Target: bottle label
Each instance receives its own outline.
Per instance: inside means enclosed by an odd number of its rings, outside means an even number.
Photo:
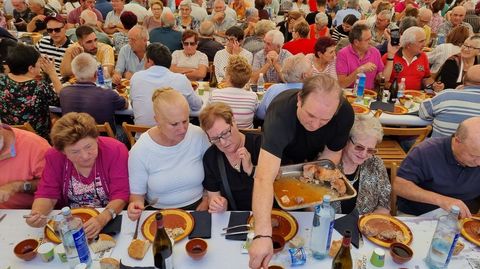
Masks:
[[[164,260],[164,267],[160,269],[173,269],[173,255],[169,255],[171,256],[165,259]],[[157,268],[161,268],[159,267],[154,267]]]
[[[334,226],[334,222],[333,219],[330,223],[330,225],[327,239],[327,243],[326,250],[328,251],[330,249],[331,241],[332,234]]]
[[[82,228],[77,231],[73,233],[72,234],[76,249],[77,249],[78,255],[81,264],[82,263],[87,263],[88,265],[90,258],[90,254],[85,234],[83,228]]]
[[[459,233],[455,234],[455,235],[451,246],[446,260],[445,265],[446,266],[448,265],[451,259],[455,247],[460,234]]]

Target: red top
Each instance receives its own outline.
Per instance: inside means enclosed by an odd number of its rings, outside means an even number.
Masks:
[[[392,83],[396,75],[396,68],[401,70],[398,74],[398,82],[400,82],[401,78],[405,78],[406,90],[421,90],[422,86],[422,79],[430,77],[429,61],[425,53],[422,52],[416,56],[416,57],[410,65],[407,62],[403,57],[401,49],[394,55],[393,65],[394,65],[391,76],[389,80]],[[387,54],[386,53],[382,58],[383,63],[386,64]]]
[[[315,24],[311,24],[310,27],[310,38],[315,40],[319,37],[323,37],[328,35],[329,31],[329,28],[326,26],[319,31],[318,32],[318,37],[315,37],[316,32],[317,32]]]
[[[317,0],[308,0],[308,4],[311,12],[313,12],[317,11]]]
[[[293,40],[288,42],[283,45],[283,49],[287,50],[294,55],[300,53],[307,55],[305,54],[314,53],[314,48],[316,41],[315,39],[299,38],[301,39]]]

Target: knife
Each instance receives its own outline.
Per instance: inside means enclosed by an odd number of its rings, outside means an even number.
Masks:
[[[5,212],[0,218],[0,222],[3,221],[4,217],[5,218],[7,214]]]
[[[235,232],[227,233],[221,233],[222,236],[236,235],[243,234],[247,234],[251,231],[250,230],[246,230],[246,231]]]

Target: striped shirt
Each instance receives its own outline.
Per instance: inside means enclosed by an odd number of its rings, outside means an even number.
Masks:
[[[225,103],[230,106],[233,112],[234,118],[237,124],[238,128],[253,128],[253,120],[255,112],[257,108],[258,103],[258,99],[256,93],[239,88],[228,87],[228,88],[214,90],[210,99],[210,103],[217,102],[221,102]]]
[[[459,124],[465,119],[476,116],[480,116],[480,88],[471,86],[458,90],[449,89],[443,91],[433,98],[425,101],[421,103],[419,113],[420,118],[427,120],[433,120],[433,128],[432,137],[450,136],[455,132]]]
[[[55,68],[58,75],[60,75],[60,66],[62,59],[64,56],[66,49],[73,43],[67,36],[67,39],[65,43],[60,47],[56,47],[53,42],[53,41],[50,36],[44,36],[37,44],[36,46],[39,51],[43,56],[47,56],[49,58],[53,59],[55,64]]]

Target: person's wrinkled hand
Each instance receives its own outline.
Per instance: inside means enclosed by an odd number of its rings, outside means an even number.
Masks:
[[[237,149],[236,153],[239,158],[241,159],[241,163],[244,171],[250,174],[253,168],[253,165],[251,159],[251,155],[245,147],[240,147],[242,148]]]
[[[115,84],[119,85],[121,83],[121,79],[122,79],[121,75],[117,73],[114,73],[112,77],[112,82]]]
[[[88,239],[92,239],[96,237],[100,232],[102,230],[103,226],[98,218],[98,216],[90,218],[87,222],[84,223],[83,227],[86,235]]]
[[[143,202],[137,201],[133,202],[131,202],[128,206],[127,210],[127,214],[130,220],[135,221],[140,218],[141,215],[144,209],[144,205]]]
[[[208,212],[211,213],[220,213],[226,211],[228,206],[228,202],[227,199],[221,196],[216,196],[212,198],[211,198],[209,202]]]
[[[37,228],[43,227],[47,224],[48,218],[39,212],[34,210],[32,210],[29,217],[26,220],[26,222],[29,226]]]
[[[10,198],[14,193],[14,191],[11,185],[10,184],[6,184],[2,186],[0,186],[0,203],[3,203],[9,200]]]
[[[433,83],[432,86],[435,92],[439,92],[443,90],[445,87],[444,83],[437,81]]]
[[[377,67],[376,64],[369,62],[359,67],[360,71],[363,72],[371,72],[375,70],[376,70]]]
[[[267,54],[267,59],[271,60],[272,62],[276,62],[278,60],[278,56],[279,57],[277,52],[273,50],[271,52],[270,50]]]
[[[55,76],[57,75],[55,67],[54,61],[49,59],[46,57],[41,57],[40,60],[40,66],[42,71],[50,76]]]
[[[273,247],[272,240],[267,237],[265,238],[260,238],[253,240],[253,241],[249,249],[249,254],[250,258],[249,263],[249,267],[253,269],[268,268],[268,265],[273,255]]]
[[[465,204],[464,202],[458,199],[445,196],[443,196],[441,202],[438,206],[440,206],[440,207],[448,212],[450,212],[452,206],[458,206],[460,209],[460,217],[463,218],[471,217],[472,215],[469,209]]]

